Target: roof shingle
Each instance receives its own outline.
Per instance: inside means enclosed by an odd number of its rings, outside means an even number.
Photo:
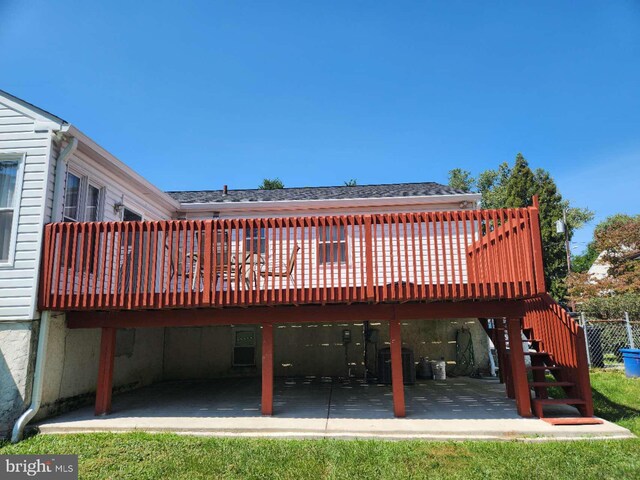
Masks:
[[[273,190],[245,189],[233,190],[229,189],[227,195],[224,195],[222,190],[184,191],[171,191],[167,193],[178,201],[185,204],[198,203],[262,202],[273,201],[316,200],[385,198],[464,194],[464,191],[433,182],[422,182],[420,183],[408,183],[369,185],[313,187],[296,187]]]

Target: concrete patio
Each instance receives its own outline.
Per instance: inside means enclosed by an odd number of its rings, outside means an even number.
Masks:
[[[41,433],[114,432],[129,431],[170,432],[205,435],[303,438],[330,437],[334,438],[437,439],[527,439],[525,440],[634,437],[628,430],[606,421],[599,425],[578,425],[554,426],[540,419],[525,419],[517,415],[515,402],[506,397],[504,387],[494,379],[451,378],[444,381],[419,381],[406,389],[407,418],[399,419],[393,417],[392,395],[390,386],[363,383],[356,380],[345,382],[329,378],[306,377],[287,379],[276,379],[274,395],[274,416],[265,418],[260,414],[261,383],[256,379],[236,379],[170,382],[157,384],[114,396],[113,411],[109,416],[94,417],[93,407],[86,407],[41,422],[38,426]],[[566,417],[579,416],[573,407],[557,406],[553,416]]]

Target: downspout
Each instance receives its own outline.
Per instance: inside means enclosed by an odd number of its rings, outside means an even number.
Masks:
[[[51,311],[43,311],[41,315],[38,341],[31,399],[31,405],[19,418],[14,425],[11,438],[11,443],[18,443],[23,437],[24,429],[28,423],[36,414],[40,407],[42,396],[45,364],[51,314]]]
[[[78,139],[72,136],[64,150],[60,154],[56,163],[55,180],[53,199],[53,209],[51,219],[52,222],[62,221],[62,210],[65,185],[65,176],[69,159],[76,150],[78,145]]]
[[[17,420],[12,431],[11,442],[16,443],[20,441],[23,437],[24,429],[29,422],[37,413],[41,405],[46,355],[51,317],[51,311],[42,311],[40,319],[40,326],[39,330],[32,390],[31,397],[31,403],[29,407]],[[52,212],[51,221],[60,221],[62,218],[62,209],[65,184],[65,176],[69,159],[76,150],[78,145],[78,141],[76,137],[71,137],[67,145],[58,157],[56,165]]]

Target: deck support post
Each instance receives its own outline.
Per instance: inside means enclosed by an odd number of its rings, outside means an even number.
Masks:
[[[394,415],[396,417],[405,417],[406,413],[405,408],[404,385],[403,379],[401,325],[395,313],[395,308],[393,317],[389,322],[390,344],[392,379],[392,384]]]
[[[496,318],[494,321],[494,331],[495,345],[497,352],[499,367],[499,375],[500,383],[506,384],[507,390],[507,394],[509,398],[513,398],[513,394],[510,392],[509,375],[510,367],[506,353],[505,331],[504,320],[503,318]]]
[[[509,337],[511,373],[511,380],[513,384],[517,409],[519,415],[527,418],[532,417],[531,402],[531,393],[529,387],[525,362],[520,318],[507,318],[507,328]]]
[[[265,322],[266,323],[262,323],[262,394],[261,407],[262,415],[273,415],[273,350],[273,324]]]
[[[111,406],[113,379],[116,339],[117,328],[109,327],[102,328],[101,336],[98,377],[96,392],[95,411],[95,415],[105,415],[111,412]]]

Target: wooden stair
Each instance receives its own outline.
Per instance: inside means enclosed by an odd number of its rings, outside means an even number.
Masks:
[[[533,382],[529,382],[529,385],[534,388],[539,387],[537,388],[559,387],[569,387],[574,386],[574,382],[556,381],[547,381],[539,382],[531,381]]]
[[[556,399],[552,398],[533,398],[532,401],[532,408],[535,415],[540,418],[544,418],[544,412],[543,407],[547,405],[570,405],[574,406],[587,404],[584,400],[580,399],[572,398],[560,398]]]
[[[561,368],[562,367],[554,366],[531,366],[526,368],[528,369],[526,370],[535,371],[551,371],[560,370]]]
[[[577,425],[601,423],[599,419],[584,416],[584,407],[588,402],[579,397],[579,392],[574,381],[572,381],[571,376],[564,368],[555,362],[552,353],[544,350],[544,341],[536,337],[533,328],[524,328],[523,332],[530,349],[524,352],[525,358],[529,357],[531,365],[527,367],[532,379],[528,382],[532,393],[531,405],[534,415],[554,425]],[[545,407],[554,405],[569,405],[577,408],[582,416],[578,417],[545,418]],[[549,398],[549,392],[551,388],[561,389],[566,397],[563,398]]]

